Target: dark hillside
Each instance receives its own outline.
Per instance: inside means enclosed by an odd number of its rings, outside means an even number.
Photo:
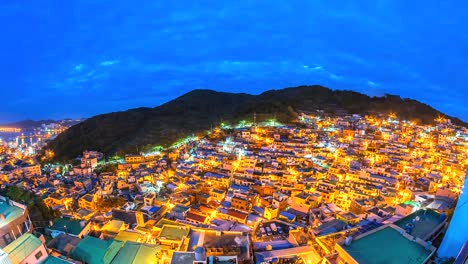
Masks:
[[[209,90],[194,90],[169,102],[154,108],[140,108],[100,115],[88,119],[70,128],[48,144],[48,148],[54,151],[56,160],[67,160],[75,157],[85,150],[97,150],[109,154],[120,152],[133,152],[156,145],[168,146],[177,140],[188,135],[206,130],[223,122],[236,122],[243,119],[252,120],[253,113],[257,113],[257,121],[276,117],[280,122],[287,123],[293,121],[297,114],[302,111],[312,111],[320,109],[333,113],[335,111],[364,114],[371,112],[387,113],[394,112],[401,118],[411,120],[416,120],[422,123],[431,123],[439,116],[447,116],[427,105],[411,99],[403,99],[398,96],[370,97],[366,95],[351,91],[336,91],[320,86],[300,86],[300,87],[272,90],[256,95],[228,93]],[[466,126],[467,124],[456,118],[450,117],[455,124]]]

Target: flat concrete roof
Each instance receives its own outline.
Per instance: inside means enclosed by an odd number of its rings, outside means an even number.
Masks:
[[[258,252],[255,253],[256,257],[256,263],[260,263],[272,260],[272,259],[285,258],[289,258],[293,257],[298,256],[306,258],[311,263],[319,263],[322,259],[312,246],[300,246],[302,247],[297,247],[270,251]],[[306,263],[310,263],[307,260]]]
[[[11,222],[16,219],[22,215],[24,211],[23,209],[16,206],[11,205],[7,202],[3,200],[0,199],[0,214],[4,214],[5,218],[4,220],[0,220],[0,228],[7,225]]]
[[[159,235],[160,238],[164,238],[164,239],[181,241],[184,237],[188,236],[189,232],[190,232],[190,228],[185,227],[181,226],[176,226],[164,225]]]
[[[427,250],[421,245],[413,241],[408,239],[397,230],[391,227],[387,226],[381,229],[371,233],[351,242],[351,245],[341,247],[356,261],[361,264],[397,264],[401,263],[418,264],[423,263],[430,256],[432,252],[431,250]]]
[[[424,210],[421,209],[395,222],[394,224],[404,229],[407,224],[413,224],[414,226],[413,231],[412,229],[411,235],[415,236],[419,238],[424,239],[436,229],[441,223],[445,221],[446,217],[440,216],[442,215],[430,209]],[[418,218],[419,220],[413,223],[413,219]]]

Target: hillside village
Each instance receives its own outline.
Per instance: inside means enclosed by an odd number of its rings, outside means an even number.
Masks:
[[[394,115],[329,115],[320,111],[312,113],[302,113],[295,125],[284,125],[272,120],[260,123],[242,121],[236,126],[220,124],[203,137],[191,137],[168,149],[156,148],[153,152],[128,154],[123,157],[107,157],[98,151],[84,151],[74,164],[41,164],[36,156],[18,151],[20,144],[0,144],[0,177],[2,190],[17,187],[32,192],[49,208],[61,214],[47,221],[34,222],[24,201],[14,201],[5,197],[0,197],[0,246],[12,263],[24,263],[29,259],[47,263],[256,263],[374,263],[380,259],[409,259],[410,263],[425,263],[435,255],[462,189],[468,166],[468,129],[452,124],[449,119],[439,118],[434,125],[423,125],[400,119]]]

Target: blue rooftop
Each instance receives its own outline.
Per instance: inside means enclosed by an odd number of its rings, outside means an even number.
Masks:
[[[295,217],[297,217],[293,214],[283,211],[281,211],[280,214],[280,216],[282,216],[286,218],[290,221],[294,220]]]

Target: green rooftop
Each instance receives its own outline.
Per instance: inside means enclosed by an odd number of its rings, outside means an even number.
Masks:
[[[113,241],[107,240],[103,240],[90,236],[86,236],[72,251],[70,255],[74,259],[82,261],[89,264],[102,264],[105,255],[107,250]]]
[[[103,262],[106,263],[111,263],[114,258],[118,253],[123,246],[124,244],[124,242],[114,240],[109,246],[103,258]]]
[[[137,264],[144,263],[155,263],[162,246],[145,244],[134,242],[123,242],[115,240],[103,240],[90,236],[86,236],[73,250],[70,255],[73,258],[88,264],[107,264],[111,263],[116,264],[123,263],[121,264],[133,263]]]
[[[71,263],[67,261],[57,257],[52,256],[48,256],[48,258],[41,264],[69,264]]]
[[[125,230],[121,231],[113,238],[116,240],[124,242],[130,241],[134,242],[138,242],[138,241],[141,235],[142,236],[140,233]]]
[[[15,206],[10,205],[7,201],[0,200],[0,214],[4,214],[5,218],[4,220],[0,220],[0,227],[2,227],[8,224],[22,215],[24,211],[23,209]]]
[[[190,228],[185,227],[181,226],[176,226],[164,225],[159,235],[160,238],[164,238],[170,240],[181,241],[184,236],[188,236],[189,232],[190,232]]]
[[[124,221],[116,220],[112,220],[108,222],[101,228],[104,231],[115,233],[119,233],[125,226],[125,222]]]
[[[414,228],[410,234],[419,238],[425,240],[427,236],[431,234],[436,228],[438,226],[443,222],[444,222],[446,218],[442,216],[438,213],[432,210],[428,209],[425,210],[421,209],[395,222],[394,224],[403,229],[405,229],[406,225],[411,223],[414,224]],[[420,221],[416,221],[413,223],[413,219],[418,217]]]
[[[55,219],[53,224],[49,229],[53,230],[62,231],[66,233],[74,235],[78,235],[83,230],[84,226],[81,226],[80,222],[82,222],[79,220],[63,218],[58,218],[56,219]]]
[[[419,205],[420,204],[414,201],[408,201],[410,200],[406,201],[402,204],[409,205],[411,205],[413,207],[418,207]]]
[[[161,228],[165,225],[167,224],[170,225],[181,225],[181,224],[175,221],[170,220],[165,218],[161,218],[163,219],[159,220],[155,226],[155,227],[160,228]]]
[[[34,252],[38,248],[43,244],[38,238],[33,235],[29,233],[25,233],[25,234],[21,236],[2,249],[7,253],[8,253],[13,263],[19,263]]]
[[[351,246],[343,246],[343,249],[356,260],[359,264],[399,264],[403,263],[410,264],[421,264],[432,253],[419,244],[408,239],[401,234],[397,230],[390,227],[384,227],[384,228],[351,242]]]
[[[120,250],[111,263],[114,264],[127,264],[132,263],[136,264],[145,263],[155,263],[159,259],[158,254],[163,246],[157,245],[152,245],[130,242],[126,242],[124,246]]]

